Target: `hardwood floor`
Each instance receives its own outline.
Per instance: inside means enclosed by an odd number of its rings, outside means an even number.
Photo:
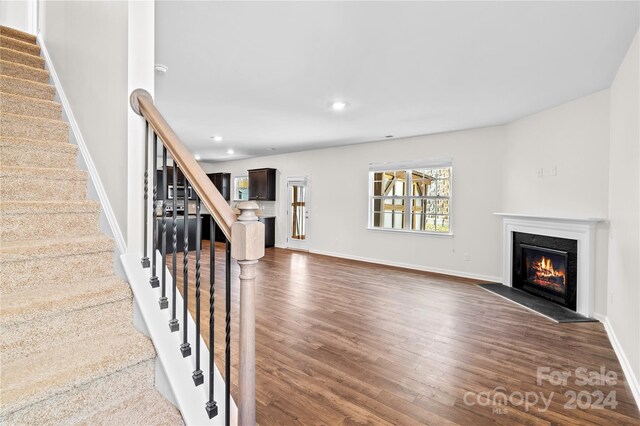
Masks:
[[[460,425],[511,424],[640,424],[639,412],[601,323],[557,324],[482,289],[467,280],[280,249],[269,249],[259,264],[256,313],[257,419],[260,425],[361,424],[456,424]],[[215,354],[218,367],[224,372],[224,246],[216,244]],[[238,266],[232,259],[232,394],[237,396]],[[575,371],[579,366],[596,373],[602,368],[618,375],[615,385],[581,385]],[[572,392],[582,396],[577,403],[597,402],[597,390],[615,395],[616,408],[566,408]],[[205,240],[202,258],[202,311],[208,312],[209,245]],[[536,376],[538,367],[571,374],[566,383],[554,385],[546,379],[538,386]],[[490,399],[501,392],[512,398],[506,405],[490,405],[482,392],[489,392]],[[194,256],[191,252],[190,309],[195,318]],[[207,341],[209,319],[203,318],[202,332]],[[527,407],[522,403],[523,396],[532,403]],[[541,394],[549,404],[546,410]]]

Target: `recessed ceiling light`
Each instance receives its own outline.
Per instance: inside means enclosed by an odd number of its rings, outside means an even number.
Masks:
[[[168,67],[166,65],[162,64],[155,64],[154,68],[156,72],[165,73],[168,71]]]
[[[344,110],[347,106],[347,103],[343,101],[334,101],[333,103],[332,101],[331,108],[335,111],[340,111]]]
[[[199,154],[195,154],[194,156],[195,160],[199,160],[197,161],[201,160],[201,156]]]
[[[230,148],[230,149],[227,150],[227,154],[231,155],[234,154],[234,150]]]
[[[221,142],[223,141],[223,137],[219,135],[213,135],[215,136],[211,136],[211,139],[215,140],[213,141],[216,142]]]

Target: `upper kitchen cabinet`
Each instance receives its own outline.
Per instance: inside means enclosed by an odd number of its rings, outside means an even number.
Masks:
[[[231,197],[231,177],[230,173],[215,173],[207,175],[218,190],[221,194],[225,200],[230,201]]]
[[[249,182],[249,200],[268,201],[276,201],[276,169],[268,168],[263,168],[259,169],[248,170]]]

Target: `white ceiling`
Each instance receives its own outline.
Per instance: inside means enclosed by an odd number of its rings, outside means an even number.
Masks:
[[[169,66],[166,74],[156,73],[156,104],[185,143],[205,161],[217,161],[385,139],[386,135],[402,137],[502,124],[518,118],[609,87],[639,25],[640,2],[210,2],[156,1],[156,62]],[[328,107],[331,101],[338,99],[348,101],[347,109],[337,114]],[[217,144],[209,136],[220,134],[225,139]],[[230,147],[236,152],[232,155],[225,153]]]

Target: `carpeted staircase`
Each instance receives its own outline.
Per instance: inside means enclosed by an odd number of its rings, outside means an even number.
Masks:
[[[130,424],[153,425],[183,425],[179,412],[154,389],[155,352],[151,341],[135,329],[132,323],[132,297],[128,284],[115,277],[113,263],[114,243],[99,232],[99,203],[86,199],[87,175],[76,168],[77,147],[68,142],[68,124],[61,119],[61,106],[54,101],[55,94],[34,36],[0,26],[0,400],[0,425]]]

